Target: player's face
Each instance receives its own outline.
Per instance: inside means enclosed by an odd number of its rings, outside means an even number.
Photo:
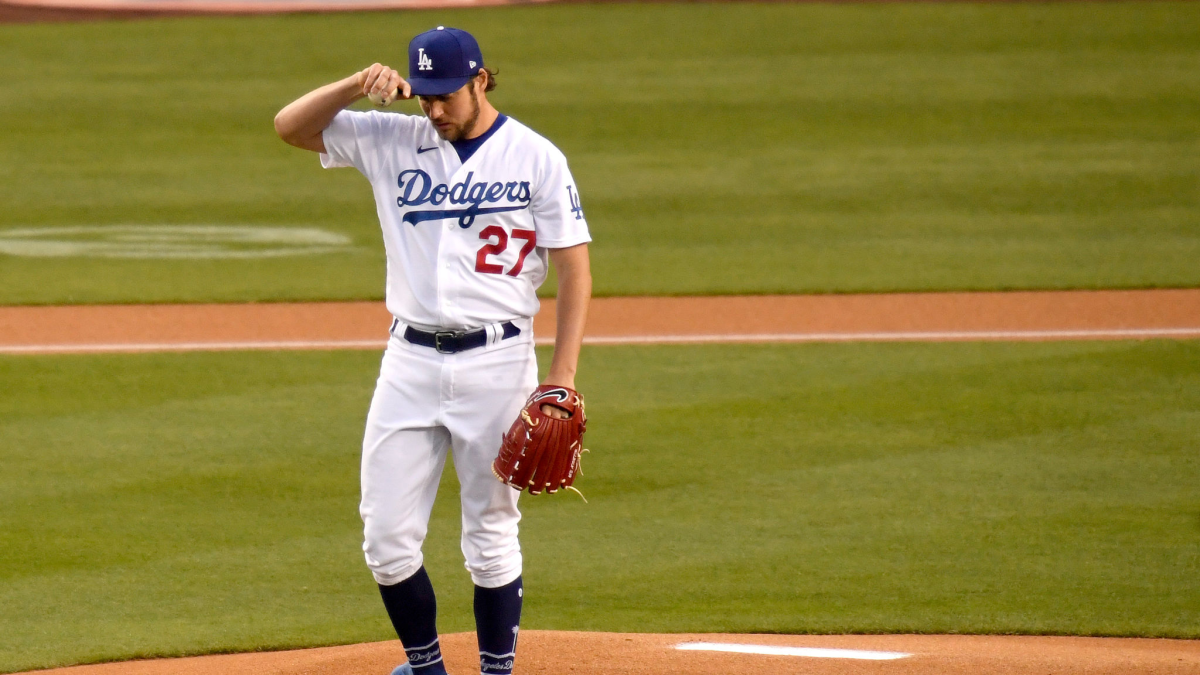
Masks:
[[[455,141],[467,138],[477,123],[480,113],[480,107],[475,87],[478,80],[473,80],[451,94],[436,96],[419,96],[421,109],[433,123],[440,137],[449,141]]]

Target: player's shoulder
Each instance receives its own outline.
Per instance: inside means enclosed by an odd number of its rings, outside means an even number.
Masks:
[[[374,110],[359,111],[355,110],[343,110],[337,114],[354,125],[359,132],[377,136],[389,136],[397,134],[419,133],[424,130],[422,122],[429,122],[424,116],[406,114],[397,112]]]
[[[556,161],[565,161],[565,156],[559,148],[549,139],[509,115],[504,127],[509,127],[510,143],[522,147],[522,149],[535,155]]]

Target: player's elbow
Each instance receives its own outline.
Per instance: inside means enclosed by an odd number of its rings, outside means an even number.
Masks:
[[[274,120],[274,127],[277,134],[285,143],[298,148],[321,153],[325,152],[323,141],[323,131],[313,134],[302,124],[296,121],[293,115],[289,115],[286,108],[277,114]]]
[[[591,288],[592,284],[592,278],[589,265],[576,263],[565,275],[570,277],[573,282],[581,287]]]
[[[588,250],[588,245],[585,243],[567,248],[550,250],[551,261],[557,272],[560,285],[567,284],[580,289],[585,289],[589,294],[592,284],[592,279],[590,269],[590,258]]]
[[[294,125],[289,125],[286,108],[275,115],[273,123],[275,131],[281,140],[291,145],[296,145],[295,138],[295,130]]]
[[[590,271],[587,266],[581,266],[569,267],[563,266],[558,273],[560,288],[569,289],[570,294],[582,297],[590,297],[592,290],[592,277]]]

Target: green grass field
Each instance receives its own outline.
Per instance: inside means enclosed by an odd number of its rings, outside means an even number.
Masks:
[[[850,345],[594,348],[585,353],[582,374],[592,420],[582,487],[589,505],[571,495],[523,499],[527,628],[641,631],[872,631],[1050,633],[1200,637],[1200,461],[1195,446],[1200,412],[1200,341],[1012,344]],[[387,639],[393,636],[360,553],[357,470],[360,433],[380,356],[370,351],[0,358],[0,466],[0,671],[133,656],[255,649]],[[426,561],[439,590],[442,630],[471,630],[470,581],[460,562],[455,482],[450,470],[435,509]]]
[[[1200,282],[1200,3],[1117,2],[1045,4],[599,4],[374,14],[0,26],[0,305],[28,303],[356,299],[381,297],[384,261],[370,191],[356,171],[329,172],[273,137],[271,116],[292,97],[379,59],[400,66],[409,35],[440,23],[472,29],[501,73],[496,103],[556,142],[571,159],[592,228],[596,291],[605,295],[1190,286]],[[525,499],[526,628],[643,631],[1060,633],[1200,637],[1200,341],[588,348],[580,372],[591,415],[582,502],[571,495]],[[363,558],[357,509],[359,442],[380,355],[371,351],[0,357],[0,672],[138,656],[254,650],[393,638]],[[190,259],[14,256],[31,228],[82,227],[75,239],[214,237],[192,226],[281,227],[320,250],[297,256]],[[469,579],[460,561],[454,472],[447,472],[425,549],[445,631],[472,630]],[[232,249],[252,256],[263,243],[245,240]]]
[[[1045,4],[603,4],[375,14],[168,20],[0,26],[0,252],[14,229],[135,224],[316,227],[347,238],[338,252],[262,260],[135,260],[89,257],[22,257],[0,253],[0,304],[29,303],[379,298],[384,267],[377,221],[367,185],[355,171],[323,172],[312,157],[275,139],[270,119],[281,106],[307,90],[379,60],[402,67],[407,37],[440,22],[469,28],[480,37],[490,63],[501,68],[497,105],[552,138],[570,157],[592,226],[597,294],[821,292],[963,289],[1195,286],[1200,278],[1200,6],[1193,2]]]

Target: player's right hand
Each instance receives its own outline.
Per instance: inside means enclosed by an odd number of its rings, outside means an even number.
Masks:
[[[412,98],[411,87],[400,75],[396,70],[378,63],[374,63],[369,67],[358,73],[358,83],[362,90],[362,95],[370,97],[373,93],[376,98],[382,98],[388,103],[392,102],[391,96],[394,91],[398,100],[406,100]]]

